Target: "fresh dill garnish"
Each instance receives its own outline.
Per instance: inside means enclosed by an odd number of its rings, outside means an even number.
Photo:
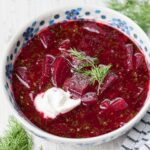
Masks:
[[[70,53],[71,55],[77,58],[77,59],[83,61],[81,60],[86,60],[86,55],[82,52],[78,52],[75,48],[71,48]]]
[[[82,63],[81,65],[73,69],[77,72],[80,73],[82,73],[85,67],[90,67],[92,65],[88,63]]]
[[[122,13],[134,20],[145,32],[148,32],[150,27],[150,1],[148,0],[126,0],[122,1],[116,0],[109,0],[108,5],[109,3],[109,7]]]
[[[9,124],[8,128],[10,129],[6,130],[6,131],[4,136],[0,138],[0,150],[31,150],[33,145],[33,142],[31,137],[25,130],[20,123],[18,123],[16,119],[13,117],[12,116],[9,120]]]
[[[81,73],[85,75],[90,77],[92,84],[94,84],[97,80],[98,84],[98,93],[100,89],[100,87],[104,79],[108,73],[110,68],[111,68],[111,65],[101,65],[97,66],[97,59],[95,58],[90,58],[92,57],[87,56],[82,52],[77,51],[75,48],[73,50],[72,48],[70,54],[77,59],[83,61],[81,65],[76,68],[75,69],[76,72]],[[86,67],[90,67],[90,69],[86,69]]]
[[[81,61],[82,61],[82,63],[80,67],[82,69],[85,67],[92,66],[97,62],[97,58],[87,56],[82,52],[77,51],[77,49],[75,48],[71,48],[70,53],[72,56]]]
[[[91,77],[91,80],[93,84],[97,81],[98,83],[98,92],[100,90],[101,86],[102,83],[104,79],[108,73],[110,68],[111,68],[111,65],[107,65],[107,66],[102,65],[101,67],[97,66],[94,66],[91,70],[87,70],[84,72],[85,73],[83,74]]]

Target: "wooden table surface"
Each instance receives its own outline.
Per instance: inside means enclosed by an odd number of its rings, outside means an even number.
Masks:
[[[92,5],[93,4],[98,6],[99,5],[105,5],[103,1],[101,0],[0,0],[0,55],[0,106],[0,136],[7,127],[6,124],[7,126],[8,117],[13,114],[5,96],[3,87],[2,82],[2,63],[4,59],[5,55],[5,51],[10,40],[18,29],[23,25],[29,20],[30,20],[34,17],[38,16],[43,13],[58,7],[76,4],[88,4]],[[41,144],[43,146],[43,150],[75,150],[76,148],[65,146],[60,145],[53,143],[45,141],[34,136],[34,140],[35,148],[33,149],[38,150]],[[80,150],[119,150],[119,148],[124,138],[125,137],[120,137],[120,138],[108,143],[94,147],[83,148]]]

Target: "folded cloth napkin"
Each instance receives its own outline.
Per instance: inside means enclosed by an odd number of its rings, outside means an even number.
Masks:
[[[143,119],[128,133],[126,138],[122,145],[120,150],[150,150],[150,111],[148,111]]]

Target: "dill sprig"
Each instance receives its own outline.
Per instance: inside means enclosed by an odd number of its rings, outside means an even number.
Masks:
[[[95,66],[90,70],[86,70],[84,73],[84,75],[90,76],[93,84],[96,82],[94,81],[98,81],[99,85],[103,84],[102,83],[102,82],[108,73],[108,72],[111,67],[111,65],[108,65],[106,66],[103,65],[99,67]]]
[[[31,137],[25,130],[20,123],[18,123],[16,119],[13,117],[12,116],[9,120],[9,122],[8,131],[7,129],[4,136],[0,138],[0,150],[31,150],[33,145],[33,142]]]
[[[83,67],[92,66],[97,62],[97,58],[87,56],[82,52],[77,51],[77,49],[75,48],[71,48],[70,53],[72,56],[81,61],[83,61],[85,62],[81,65],[84,65],[80,67]]]
[[[88,56],[87,56],[82,52],[77,51],[75,48],[73,50],[72,48],[70,54],[74,57],[79,60],[84,61],[81,66],[80,66],[77,68],[75,68],[75,72],[76,71],[90,77],[92,84],[95,84],[96,80],[98,83],[98,93],[101,87],[101,85],[104,79],[108,73],[110,68],[111,68],[111,65],[101,65],[97,66],[97,60],[96,58],[92,58]],[[91,67],[91,69],[89,70],[85,69],[85,67]]]
[[[86,55],[82,52],[78,52],[75,48],[71,48],[70,53],[71,55],[77,58],[77,59],[83,61],[81,60],[86,60]]]
[[[116,10],[124,14],[129,17],[133,20],[146,32],[148,32],[150,27],[150,1],[148,0],[126,0],[122,1],[116,0],[109,0],[109,3],[108,3],[111,8]]]
[[[99,94],[99,91],[101,87],[101,85],[104,79],[108,73],[110,68],[111,68],[111,65],[107,65],[107,66],[102,65],[101,67],[95,67],[97,66],[94,67],[90,70],[86,70],[84,73],[84,75],[90,76],[91,78],[92,83],[95,84],[96,80],[98,83],[98,90],[97,90]]]
[[[93,57],[86,56],[85,53],[77,51],[77,49],[75,48],[71,48],[70,53],[72,56],[76,58],[76,59],[81,61],[80,65],[78,67],[74,68],[74,72],[75,71],[79,73],[83,73],[84,74],[86,66],[87,67],[94,67],[95,62],[96,64],[97,59]]]

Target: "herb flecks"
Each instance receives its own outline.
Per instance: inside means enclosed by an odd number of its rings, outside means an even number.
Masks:
[[[122,2],[121,2],[118,0],[111,0],[110,2],[109,0],[109,5],[111,8],[116,10],[119,11],[132,19],[146,32],[148,32],[148,31],[150,27],[150,4],[149,0],[125,0]]]
[[[97,65],[97,60],[96,58],[92,58],[88,56],[87,56],[82,52],[77,51],[75,48],[73,50],[72,48],[70,54],[77,59],[83,61],[82,65],[77,68],[75,68],[75,71],[83,74],[90,77],[91,79],[92,84],[95,84],[95,82],[98,82],[98,94],[101,87],[101,85],[104,79],[108,73],[111,67],[111,65]],[[86,69],[86,67],[90,67],[90,69]]]
[[[33,143],[32,140],[31,136],[29,135],[21,125],[21,124],[18,123],[15,118],[11,117],[9,121],[9,129],[6,131],[4,136],[0,138],[0,150],[32,150]]]

